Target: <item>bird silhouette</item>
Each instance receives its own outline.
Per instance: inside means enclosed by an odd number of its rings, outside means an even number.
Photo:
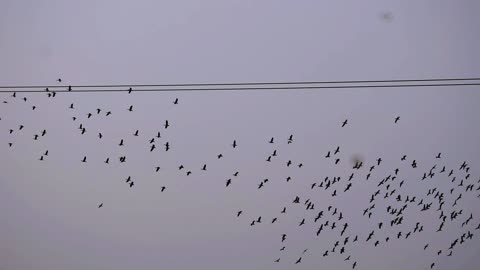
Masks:
[[[166,130],[170,125],[169,126],[169,121],[167,120],[165,120],[165,123],[164,126]]]
[[[342,127],[343,127],[347,124],[348,120],[347,118],[346,120],[344,120],[343,124],[342,122]]]
[[[173,103],[173,104],[177,105],[175,104],[178,104],[178,98],[176,98]]]
[[[101,203],[98,205],[98,209],[99,208],[103,207],[103,203]]]

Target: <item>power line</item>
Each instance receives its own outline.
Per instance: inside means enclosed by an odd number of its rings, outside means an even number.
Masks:
[[[478,83],[463,83],[441,84],[407,84],[385,85],[360,85],[338,86],[308,86],[286,87],[250,87],[218,88],[166,88],[160,89],[156,88],[148,89],[137,89],[131,91],[133,92],[170,92],[193,91],[249,91],[272,90],[292,90],[335,89],[343,89],[366,88],[391,88],[414,87],[435,87],[458,86],[480,86],[480,82]],[[130,90],[122,89],[80,89],[76,90],[62,90],[48,91],[51,92],[67,92],[71,93],[78,92],[127,92]],[[26,90],[20,91],[8,90],[6,91],[0,91],[0,93],[48,93],[46,90]]]
[[[14,89],[37,88],[45,89],[46,88],[52,89],[61,88],[66,88],[70,87],[75,88],[102,88],[143,87],[176,87],[199,86],[235,86],[258,85],[303,85],[307,84],[311,85],[316,84],[348,84],[371,83],[400,83],[423,82],[432,82],[465,81],[479,81],[480,77],[475,78],[447,78],[425,79],[407,79],[385,80],[354,80],[332,81],[300,81],[278,82],[248,82],[226,83],[194,83],[172,84],[117,84],[95,85],[34,85],[0,86],[0,89]]]

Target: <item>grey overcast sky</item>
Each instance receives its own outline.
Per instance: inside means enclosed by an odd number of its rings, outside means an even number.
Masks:
[[[480,264],[480,213],[479,182],[480,130],[478,125],[480,86],[432,87],[224,92],[57,93],[53,98],[44,93],[0,93],[0,270],[133,269],[351,269],[355,261],[357,269],[429,269],[434,261],[434,269],[477,269]],[[479,0],[326,1],[59,1],[0,1],[0,5],[0,85],[54,85],[255,82],[410,79],[480,77]],[[404,204],[408,206],[401,216],[387,212],[388,205],[398,213]],[[364,162],[359,170],[352,169],[355,157]],[[326,190],[325,184],[338,176],[342,178]],[[402,216],[404,222],[391,226],[390,220]],[[442,232],[438,232],[443,213],[447,217]],[[319,236],[315,235],[320,225],[329,221]],[[346,221],[350,225],[343,236],[339,235]],[[156,149],[150,152],[150,139],[155,138]],[[131,189],[125,181],[129,175],[135,184]],[[442,210],[438,210],[440,193],[444,194]],[[314,204],[314,210],[306,210],[306,200]],[[323,210],[325,215],[315,223],[316,214]],[[469,171],[458,169],[465,160]],[[371,218],[362,213],[370,207]],[[262,222],[249,225],[261,215]],[[279,154],[266,161],[275,149]],[[407,196],[416,202],[404,203]],[[300,204],[291,203],[299,195]],[[372,203],[369,198],[379,189]],[[418,221],[423,230],[414,229]],[[259,190],[257,185],[269,178]],[[341,152],[332,155],[338,145]],[[372,240],[365,241],[373,230]]]

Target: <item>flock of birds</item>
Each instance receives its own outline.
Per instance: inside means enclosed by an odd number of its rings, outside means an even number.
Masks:
[[[401,170],[397,167],[382,176],[375,172],[385,164],[380,156],[371,164],[366,164],[361,160],[356,160],[350,170],[343,175],[329,176],[311,183],[296,181],[296,185],[304,185],[305,190],[321,190],[328,196],[335,197],[348,196],[354,188],[366,181],[374,183],[376,187],[363,202],[369,203],[361,212],[361,216],[376,225],[362,233],[353,233],[348,217],[336,205],[319,206],[315,199],[299,193],[288,201],[275,213],[268,217],[256,216],[245,223],[252,227],[267,223],[272,224],[280,222],[283,216],[287,216],[290,208],[302,208],[305,216],[298,221],[298,227],[309,229],[313,228],[311,237],[320,238],[325,234],[335,234],[337,240],[319,254],[323,257],[337,255],[354,270],[361,265],[361,261],[352,252],[356,245],[384,246],[393,241],[412,238],[425,231],[432,230],[439,234],[443,232],[447,226],[461,226],[463,232],[452,240],[448,246],[435,247],[426,242],[422,244],[423,250],[433,253],[437,256],[453,256],[459,246],[473,239],[480,227],[480,223],[474,224],[473,213],[464,211],[458,207],[458,202],[472,195],[480,198],[480,179],[474,180],[470,173],[470,165],[465,161],[450,167],[442,163],[442,152],[432,156],[435,164],[426,171],[416,171],[419,179],[406,179],[401,174]],[[272,146],[272,152],[264,158],[264,162],[271,163],[275,162],[281,166],[303,168],[303,163],[295,164],[289,159],[281,160],[282,147],[288,147],[296,142],[293,134],[284,139],[280,139],[273,137],[265,139],[265,143]],[[411,194],[404,189],[405,185],[419,183],[433,183],[438,176],[449,178],[449,189],[440,186],[431,188],[423,194]],[[86,134],[88,121],[95,116],[109,117],[113,113],[99,108],[94,111],[72,116],[71,121],[77,124],[80,135]],[[162,151],[170,151],[172,147],[170,141],[162,141],[163,131],[159,130],[146,140],[145,152]],[[434,211],[437,218],[432,225],[414,221],[410,227],[409,215]],[[342,163],[341,155],[343,149],[335,144],[322,158],[336,166]],[[272,263],[281,263],[289,241],[289,233],[285,232],[278,236],[279,256],[272,259]],[[398,162],[405,164],[412,170],[419,170],[417,160],[407,155],[398,156]],[[27,96],[14,93],[2,102],[6,105],[21,100],[28,102]],[[237,171],[223,183],[226,189],[235,188],[234,179],[241,173]],[[295,260],[286,263],[299,264],[309,255],[309,248],[305,248]],[[10,136],[23,131],[25,126],[21,124],[15,127],[8,127],[6,131]],[[175,169],[192,178],[195,170],[187,169],[182,163]],[[135,178],[127,174],[123,180],[129,189],[135,187]],[[44,129],[32,134],[32,140],[36,141],[47,135],[49,131]],[[245,220],[245,209],[235,209],[233,215],[240,220]],[[256,190],[267,188],[270,180],[266,178],[256,184]],[[243,146],[232,137],[230,148],[234,150]],[[125,107],[125,113],[134,113],[136,105],[131,103]],[[57,93],[47,88],[45,92],[48,98],[55,98]],[[44,161],[48,156],[50,151],[46,150],[37,160]],[[70,111],[76,111],[76,104],[72,103],[64,107]],[[167,130],[172,126],[168,119],[162,125],[163,130]],[[106,140],[101,131],[94,131],[99,140]],[[78,162],[85,163],[89,162],[89,156],[79,157]],[[118,147],[123,147],[129,139],[125,138],[118,141]],[[345,128],[350,122],[346,119],[339,124],[339,128]],[[135,130],[130,136],[138,137],[142,134],[142,130]],[[119,156],[118,162],[123,163],[127,161],[127,156]],[[285,176],[285,183],[294,182],[292,176]],[[171,101],[172,106],[180,105],[179,98]],[[108,156],[103,163],[108,164],[115,161]],[[398,124],[400,120],[399,116],[393,119],[392,124]],[[15,147],[13,140],[7,142],[10,149]],[[203,164],[198,170],[207,171],[207,164]],[[436,267],[435,260],[427,267],[432,269]],[[124,91],[130,95],[134,90],[130,87]],[[215,159],[222,159],[224,154],[218,153]],[[163,168],[157,166],[151,169],[157,172]],[[165,192],[168,187],[162,186],[159,192]],[[36,105],[31,104],[31,110],[37,110]],[[98,208],[104,207],[104,203],[100,202]],[[68,91],[72,91],[72,86],[67,86]]]

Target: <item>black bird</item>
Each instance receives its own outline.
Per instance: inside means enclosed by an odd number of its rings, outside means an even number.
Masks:
[[[137,136],[138,136],[138,134],[139,130],[135,130],[137,131],[132,135]]]
[[[161,192],[165,192],[163,191],[167,188],[164,186],[161,187]]]
[[[69,108],[71,109],[74,109],[74,104],[72,102]]]
[[[233,176],[237,177],[239,173],[238,171],[234,173]]]
[[[85,155],[82,161],[82,162],[86,162],[86,157]]]
[[[330,151],[328,151],[327,156],[326,154],[325,158],[329,158],[330,156]]]
[[[281,251],[285,250],[285,246],[284,246],[279,250]]]
[[[46,130],[43,130],[41,136],[47,135],[46,134]]]
[[[352,270],[353,269],[356,267],[357,263],[358,262],[354,262],[352,266]]]
[[[119,144],[119,146],[123,146],[124,144],[123,145],[123,140],[122,138]]]
[[[288,139],[288,144],[292,143],[293,139],[293,135],[290,135]]]
[[[101,208],[103,205],[103,203],[102,203],[98,205],[98,208]]]
[[[382,160],[383,159],[379,158],[377,160],[377,166],[379,166]]]
[[[46,152],[45,151],[44,155],[47,156],[49,151],[47,149]]]
[[[112,115],[111,114],[111,112],[109,110],[106,114],[106,116]]]
[[[231,179],[228,179],[226,182],[226,187],[228,187],[231,183]]]
[[[334,155],[338,153],[339,153],[339,151],[340,147],[338,145],[335,151],[334,150]]]
[[[191,171],[188,171],[186,174],[188,177],[191,173]]]
[[[400,117],[398,115],[395,119],[395,123],[397,123],[399,121]]]
[[[347,119],[342,123],[342,127],[344,127],[347,123],[348,119]]]
[[[178,104],[178,98],[176,98],[173,103],[173,104],[177,105],[175,104]]]
[[[286,208],[285,206],[281,212],[282,213],[286,213]],[[480,223],[479,226],[480,228]]]
[[[202,170],[206,171],[206,164],[204,164],[202,168]]]
[[[402,161],[406,160],[406,155],[404,155],[401,159]]]
[[[168,151],[170,148],[169,142],[167,142],[163,145],[165,146],[165,151]]]
[[[238,217],[244,212],[242,211],[241,210],[237,212],[237,217]]]
[[[223,155],[222,154],[218,154],[217,157],[219,159],[223,157]]]
[[[133,187],[134,183],[133,181],[131,183],[130,181],[130,185],[129,183],[130,188]]]
[[[274,218],[273,218],[271,223],[273,224],[277,219],[276,217]]]
[[[160,138],[161,137],[160,132],[157,132],[157,136],[155,137]]]
[[[286,239],[286,234],[283,234],[282,237],[282,241],[283,243]]]
[[[236,148],[237,145],[236,140],[234,140],[232,146],[234,148]]]
[[[301,226],[305,224],[305,219],[302,219],[302,220],[299,225],[300,226]]]
[[[57,82],[62,82],[61,78],[59,78],[58,80],[57,78]]]
[[[266,160],[267,162],[271,162],[271,156],[269,156]]]
[[[131,105],[128,110],[128,111],[132,112],[133,110],[133,105]],[[108,116],[108,113],[107,114]]]
[[[432,263],[430,267],[432,269],[435,265],[435,263]]]
[[[296,264],[300,263],[302,258],[301,256],[295,263]]]
[[[128,94],[131,94],[132,90],[132,88],[129,88],[128,90]]]
[[[442,158],[441,157],[440,158],[441,154],[442,153],[437,153],[439,154],[435,157],[438,159]]]
[[[130,176],[126,179],[126,183],[130,182],[131,180],[131,176]]]
[[[160,169],[160,167],[156,167],[156,171],[157,173]]]
[[[275,262],[279,262],[280,260],[280,259],[279,257],[276,261],[275,259]]]
[[[350,257],[349,255],[346,259],[343,260],[346,261],[350,260],[351,255]]]
[[[91,118],[92,114],[90,113],[88,113],[87,116],[87,118]]]
[[[274,138],[272,137],[269,142],[270,143],[274,143]]]
[[[165,129],[169,127],[169,123],[168,120],[166,120],[164,125]]]
[[[273,150],[275,151],[272,153],[272,156],[277,156],[277,150]]]
[[[106,165],[107,164],[109,163],[109,159],[108,157],[105,161]]]
[[[154,145],[155,144],[151,145],[150,152],[151,152],[157,147]]]

